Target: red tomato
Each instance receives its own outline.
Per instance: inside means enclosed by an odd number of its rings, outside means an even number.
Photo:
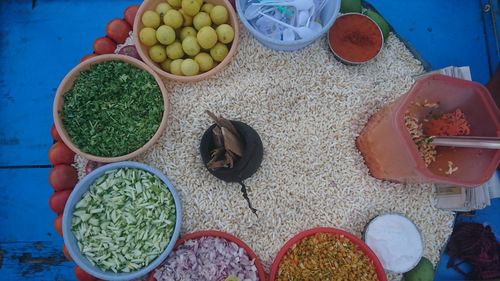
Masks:
[[[112,40],[110,38],[104,37],[100,37],[95,40],[93,46],[94,52],[99,55],[102,54],[113,54],[116,48],[116,43]]]
[[[74,159],[75,153],[66,146],[62,141],[57,141],[59,142],[54,143],[50,149],[48,155],[49,160],[52,165],[66,164],[70,164],[73,163]]]
[[[63,235],[62,232],[62,214],[59,214],[54,220],[54,227],[57,233],[61,236]]]
[[[60,191],[74,188],[75,185],[78,181],[78,177],[76,169],[69,165],[64,164],[58,165],[53,167],[49,174],[49,182],[56,191]]]
[[[61,138],[58,133],[56,129],[55,124],[53,124],[51,128],[51,134],[52,138],[56,141],[61,141]]]
[[[120,19],[113,19],[107,24],[106,29],[106,35],[117,43],[120,44],[124,43],[128,36],[131,29],[130,25],[124,20]]]
[[[72,260],[73,260],[66,247],[64,243],[63,245],[63,249],[62,250],[64,255],[67,259],[71,261]]]
[[[58,191],[53,193],[49,199],[49,205],[52,210],[56,213],[61,214],[59,213],[63,213],[66,202],[71,193],[71,190],[64,190],[62,191]]]
[[[77,265],[74,269],[74,272],[76,277],[78,281],[97,281],[98,279],[89,274],[84,271],[78,266]]]
[[[131,26],[133,26],[135,17],[139,8],[139,5],[132,5],[128,7],[127,7],[125,11],[124,12],[124,17],[127,23]]]
[[[97,56],[96,54],[92,53],[93,54],[88,54],[81,58],[80,62],[82,62],[93,57]]]

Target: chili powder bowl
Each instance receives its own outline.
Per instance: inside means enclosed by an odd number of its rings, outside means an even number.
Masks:
[[[365,63],[376,57],[380,52],[384,42],[382,30],[379,27],[374,21],[367,16],[359,13],[347,13],[338,17],[328,33],[328,42],[331,50],[337,59],[344,63],[353,65]]]

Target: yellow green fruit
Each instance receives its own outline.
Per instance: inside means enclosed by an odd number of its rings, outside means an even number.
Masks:
[[[194,60],[197,62],[200,68],[200,71],[205,72],[213,68],[214,66],[214,62],[212,58],[209,54],[202,52],[195,56]]]
[[[380,28],[383,34],[384,39],[385,41],[388,37],[391,29],[388,23],[387,22],[381,15],[370,9],[369,8],[366,12],[366,16],[367,16],[373,20]]]
[[[199,66],[197,62],[195,60],[191,59],[185,59],[181,64],[181,72],[186,76],[193,76],[198,74],[199,72]]]
[[[172,7],[178,9],[182,6],[181,5],[182,0],[167,0],[168,4]]]
[[[156,31],[156,38],[158,41],[159,42],[164,45],[168,45],[174,42],[176,38],[176,35],[174,30],[172,27],[165,25],[161,25]]]
[[[144,27],[139,33],[139,39],[141,42],[142,43],[147,46],[152,46],[156,44],[157,42],[155,29],[148,27]]]
[[[209,14],[212,9],[213,9],[214,5],[210,3],[206,3],[201,7],[201,11],[205,12]]]
[[[170,72],[170,67],[172,60],[169,58],[168,58],[163,62],[161,64],[161,68],[165,71]]]
[[[181,69],[181,65],[183,61],[183,59],[175,59],[177,60],[173,60],[170,65],[170,72],[175,75],[183,76]]]
[[[434,269],[432,264],[427,258],[423,257],[422,257],[417,266],[408,272],[406,272],[403,276],[405,281],[433,281],[434,279]]]
[[[234,37],[234,31],[233,29],[230,25],[226,24],[220,24],[216,29],[217,36],[219,41],[222,43],[227,44],[233,41]]]
[[[168,11],[167,12],[164,16],[163,20],[165,24],[173,28],[174,29],[176,29],[182,26],[183,22],[183,17],[181,13],[178,11],[173,9]]]
[[[220,62],[224,60],[228,53],[228,49],[227,46],[221,43],[217,43],[210,51],[210,54],[215,61]]]
[[[357,13],[361,13],[362,9],[361,2],[361,0],[341,0],[341,5],[340,12],[343,13],[348,13],[352,12]]]
[[[202,27],[207,26],[211,26],[212,22],[210,16],[205,12],[199,12],[193,19],[193,25],[196,30],[200,30]]]
[[[197,34],[197,40],[200,46],[205,49],[210,49],[216,44],[218,40],[216,32],[213,28],[209,26],[205,26],[200,29]]]
[[[181,9],[179,11],[183,17],[183,26],[192,26],[193,22],[193,17],[188,15]]]
[[[184,55],[184,53],[181,42],[175,42],[166,47],[166,53],[169,58],[173,60],[179,59],[183,57]]]
[[[237,277],[233,275],[231,275],[227,277],[224,281],[239,281],[241,280]]]
[[[193,36],[189,36],[182,41],[182,46],[184,53],[192,57],[196,55],[200,52],[200,47],[198,43],[196,38]]]
[[[197,31],[192,27],[183,27],[180,32],[179,35],[181,41],[183,41],[186,37],[190,36],[194,36],[196,39]]]
[[[165,15],[168,10],[172,9],[172,7],[167,3],[159,3],[156,7],[155,11],[162,17]]]
[[[155,45],[149,49],[149,56],[154,62],[159,63],[165,61],[166,57],[166,52],[164,47],[160,45]]]
[[[210,12],[210,16],[213,23],[217,25],[224,24],[222,23],[227,23],[229,15],[227,10],[224,6],[220,5],[215,5]]]
[[[155,29],[159,26],[161,22],[159,14],[154,11],[146,11],[142,16],[141,20],[144,26],[147,27],[155,28]]]
[[[194,16],[200,11],[201,7],[201,2],[200,4],[198,0],[182,0],[182,9],[186,14],[190,16]]]

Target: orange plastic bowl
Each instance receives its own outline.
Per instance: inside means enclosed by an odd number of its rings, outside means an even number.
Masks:
[[[53,105],[53,117],[56,129],[62,140],[71,150],[89,160],[106,163],[122,161],[130,159],[143,153],[148,149],[159,139],[166,127],[169,109],[169,96],[162,80],[152,69],[142,62],[134,58],[125,55],[108,54],[97,56],[84,61],[71,70],[64,78],[60,84],[57,90]],[[125,155],[113,157],[105,157],[89,154],[82,151],[72,142],[62,122],[61,114],[64,103],[64,94],[72,88],[75,80],[81,72],[89,69],[92,65],[102,63],[107,61],[121,61],[129,64],[146,71],[154,77],[162,94],[164,106],[163,117],[157,130],[150,140],[141,147],[136,150]]]
[[[376,274],[379,281],[387,281],[387,277],[381,263],[375,254],[363,241],[352,234],[342,230],[334,228],[326,227],[318,227],[300,232],[285,243],[285,244],[278,253],[271,267],[269,279],[270,281],[274,281],[277,277],[280,264],[283,258],[290,248],[305,238],[319,233],[325,233],[337,235],[342,235],[349,240],[359,248],[373,263],[375,267]]]
[[[254,263],[257,269],[257,273],[260,281],[266,281],[266,275],[262,264],[260,260],[254,252],[250,249],[251,248],[238,238],[228,233],[220,231],[210,230],[206,230],[204,231],[199,231],[187,234],[178,239],[174,248],[174,250],[188,240],[198,239],[204,237],[216,237],[223,238],[229,241],[236,243],[240,247],[245,250],[245,251],[250,258],[254,260]],[[155,269],[149,274],[149,281],[156,281],[154,275]]]
[[[171,80],[183,82],[194,82],[202,80],[214,75],[219,72],[220,72],[230,63],[234,56],[238,47],[239,35],[240,32],[239,27],[237,14],[229,0],[207,0],[206,3],[211,3],[215,5],[224,5],[228,11],[229,15],[228,23],[234,29],[234,38],[227,55],[223,61],[209,71],[192,76],[181,76],[172,74],[161,69],[158,63],[151,60],[148,54],[149,47],[141,43],[139,39],[139,32],[144,26],[141,20],[143,13],[149,10],[154,10],[157,4],[166,2],[163,0],[145,0],[141,5],[136,15],[133,28],[133,36],[136,48],[142,60],[156,72],[163,77]]]

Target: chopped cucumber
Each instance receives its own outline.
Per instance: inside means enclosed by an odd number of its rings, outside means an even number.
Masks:
[[[104,271],[123,272],[135,271],[146,266],[162,253],[167,245],[173,232],[176,215],[174,201],[172,195],[159,178],[141,169],[127,168],[120,168],[105,173],[94,182],[76,205],[73,213],[72,230],[77,240],[78,246],[90,262]]]

